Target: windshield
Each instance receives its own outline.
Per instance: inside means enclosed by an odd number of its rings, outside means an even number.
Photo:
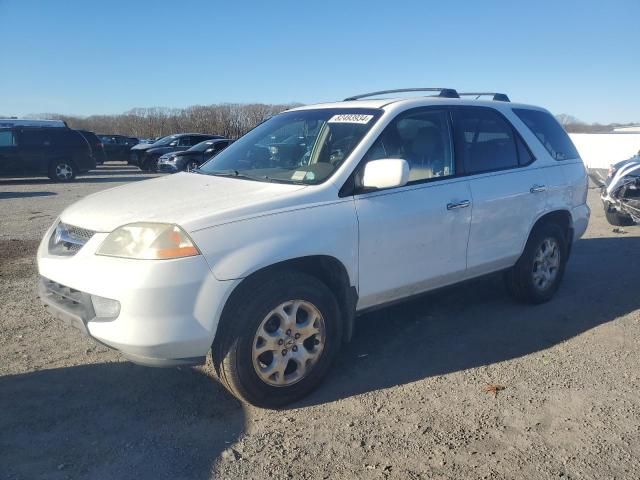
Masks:
[[[233,176],[255,180],[288,183],[318,184],[330,177],[349,155],[362,139],[381,114],[382,110],[372,109],[318,109],[286,112],[272,118],[255,128],[200,167],[198,172],[215,175]]]
[[[152,144],[154,147],[157,146],[163,146],[167,145],[173,141],[174,140],[178,138],[178,135],[169,135],[171,136],[166,136],[161,138]]]
[[[206,141],[204,141],[197,144],[188,149],[188,151],[201,152],[205,151],[206,150],[212,146],[215,142],[210,140]]]

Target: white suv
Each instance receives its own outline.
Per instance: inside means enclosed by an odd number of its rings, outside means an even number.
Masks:
[[[209,350],[220,379],[233,394],[250,404],[273,407],[299,399],[320,382],[343,342],[351,338],[356,314],[397,300],[496,271],[504,271],[509,291],[519,300],[535,304],[549,300],[559,287],[572,243],[583,234],[588,225],[587,176],[579,155],[561,126],[545,109],[511,103],[501,93],[488,100],[466,99],[452,89],[403,89],[353,97],[341,102],[307,106],[284,112],[259,125],[197,170],[128,185],[96,193],[67,208],[44,237],[38,252],[41,297],[47,307],[57,316],[139,364],[165,366],[203,363]],[[424,97],[373,99],[362,98],[415,90],[436,91]]]

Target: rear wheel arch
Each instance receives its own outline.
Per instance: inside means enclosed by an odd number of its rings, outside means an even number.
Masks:
[[[531,236],[541,225],[550,223],[557,224],[562,230],[564,234],[568,250],[570,251],[573,238],[573,219],[570,212],[567,210],[557,210],[548,212],[539,217],[532,226],[527,237],[527,241]],[[524,250],[526,243],[526,241],[522,248]]]

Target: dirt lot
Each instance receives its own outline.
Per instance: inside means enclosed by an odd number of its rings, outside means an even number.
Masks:
[[[209,366],[196,369],[152,369],[136,366],[46,315],[35,295],[36,276],[35,253],[40,237],[64,207],[86,194],[148,176],[122,166],[110,166],[73,184],[59,185],[43,180],[0,180],[0,479],[88,479],[313,478],[447,478],[537,478],[640,479],[640,288],[640,227],[630,227],[619,235],[605,222],[595,189],[589,193],[594,215],[586,237],[575,245],[562,288],[553,302],[535,307],[513,304],[496,275],[359,318],[354,342],[346,346],[325,383],[303,403],[278,412],[243,407],[219,386]],[[495,397],[483,389],[491,383],[507,387]]]

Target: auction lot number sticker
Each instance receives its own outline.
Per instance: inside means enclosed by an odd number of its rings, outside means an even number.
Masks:
[[[328,123],[344,123],[367,124],[373,117],[373,115],[359,114],[338,114],[331,117],[328,121]]]

